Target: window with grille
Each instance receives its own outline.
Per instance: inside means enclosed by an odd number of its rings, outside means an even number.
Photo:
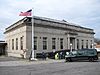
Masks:
[[[16,50],[18,50],[18,38],[16,38]]]
[[[84,46],[84,40],[82,40],[82,47],[81,47],[83,50]]]
[[[20,37],[20,47],[22,51],[23,49],[23,37]]]
[[[77,39],[77,49],[79,49],[79,39]]]
[[[92,41],[91,39],[91,41],[90,47],[91,49],[93,45],[91,44],[93,44]]]
[[[37,37],[34,37],[34,50],[37,50]]]
[[[46,50],[47,48],[47,37],[43,37],[43,50]]]
[[[60,49],[63,49],[63,38],[60,38]]]
[[[52,38],[52,49],[56,49],[56,38]]]
[[[12,50],[14,50],[14,39],[12,39]]]

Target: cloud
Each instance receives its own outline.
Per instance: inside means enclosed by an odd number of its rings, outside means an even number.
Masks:
[[[0,29],[0,36],[1,35],[3,35],[4,29],[15,22],[24,17],[19,17],[19,13],[22,11],[26,11],[29,10],[29,9],[34,7],[34,15],[46,17],[62,20],[63,19],[68,20],[66,21],[70,22],[83,26],[87,27],[92,28],[94,29],[96,33],[96,37],[100,37],[100,35],[98,33],[100,32],[99,29],[100,12],[99,7],[100,9],[100,1],[98,0],[76,0],[78,1],[70,0],[3,0],[3,1],[1,0],[0,3],[0,10],[1,14],[0,19],[0,28],[2,27],[2,29]],[[3,38],[1,37],[0,37],[1,39]],[[98,27],[98,31],[97,29]]]

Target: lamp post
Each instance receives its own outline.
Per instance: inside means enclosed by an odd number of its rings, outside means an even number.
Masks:
[[[70,43],[70,48],[71,50],[70,51],[72,52],[72,43]]]

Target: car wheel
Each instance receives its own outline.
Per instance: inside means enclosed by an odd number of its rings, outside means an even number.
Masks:
[[[66,62],[71,62],[71,59],[70,58],[66,58]]]
[[[94,60],[91,56],[89,59],[90,62],[93,62]]]

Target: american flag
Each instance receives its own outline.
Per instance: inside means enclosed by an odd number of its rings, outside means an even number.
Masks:
[[[32,9],[29,10],[25,12],[20,12],[19,16],[31,16],[32,14]]]

